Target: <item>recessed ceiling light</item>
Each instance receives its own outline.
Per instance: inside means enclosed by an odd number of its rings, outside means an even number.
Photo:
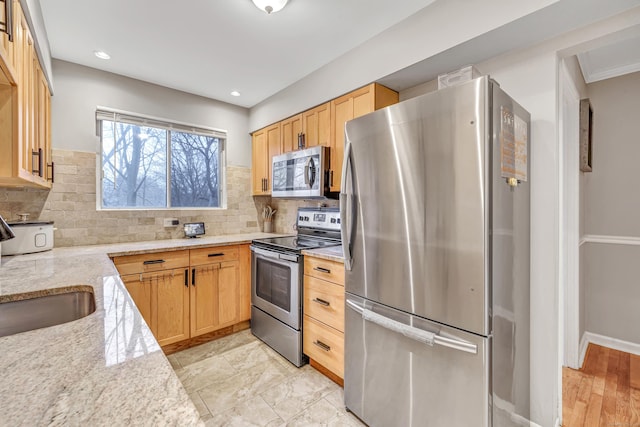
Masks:
[[[103,51],[94,51],[94,55],[99,58],[102,59],[106,60],[110,59],[110,55]]]
[[[230,93],[231,95],[236,97],[240,96],[240,93],[239,92],[234,90],[235,91],[233,91]]]

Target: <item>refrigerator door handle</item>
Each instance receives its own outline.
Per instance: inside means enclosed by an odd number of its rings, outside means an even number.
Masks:
[[[352,199],[347,207],[347,201],[349,197],[346,190],[347,188],[347,172],[351,164],[351,160],[352,146],[351,142],[347,142],[345,149],[341,183],[341,190],[339,198],[340,210],[341,237],[344,255],[344,261],[345,269],[349,271],[352,269],[352,255],[351,232],[349,229],[347,214],[347,208],[353,207],[353,203]],[[353,216],[353,212],[350,212],[350,217]]]
[[[432,346],[435,344],[461,351],[473,354],[477,354],[477,345],[465,341],[444,337],[437,334],[422,330],[405,324],[381,315],[358,305],[354,302],[347,299],[345,305],[362,315],[363,320],[371,322],[397,333],[399,333],[410,339]]]

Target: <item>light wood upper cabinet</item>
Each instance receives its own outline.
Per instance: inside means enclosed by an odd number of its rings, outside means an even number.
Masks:
[[[49,169],[51,153],[50,142],[50,94],[47,81],[41,68],[36,52],[33,39],[26,18],[22,12],[19,1],[14,1],[13,42],[9,42],[4,34],[0,40],[0,124],[0,152],[4,153],[0,160],[0,186],[27,186],[50,188],[52,176]]]
[[[384,107],[397,103],[399,99],[397,92],[376,83],[369,85],[335,99],[331,103],[331,134],[330,190],[334,192],[340,191],[341,181],[341,174],[344,157],[345,142],[344,139],[344,127],[346,122]]]
[[[267,162],[266,160],[268,156],[268,149],[265,129],[263,129],[253,133],[252,138],[252,195],[262,195],[267,194],[266,187],[266,178],[268,174]]]
[[[305,147],[311,147],[320,145],[330,147],[331,126],[330,103],[326,103],[302,113],[302,126],[305,137]]]
[[[302,114],[297,115],[289,118],[281,122],[281,128],[282,150],[283,153],[298,150],[298,136],[302,131]]]
[[[271,195],[271,179],[272,157],[282,153],[281,138],[281,124],[277,123],[253,133],[252,138],[252,179],[253,195]]]

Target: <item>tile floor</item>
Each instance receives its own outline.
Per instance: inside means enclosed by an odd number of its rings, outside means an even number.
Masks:
[[[345,411],[343,403],[343,389],[308,365],[297,368],[251,334],[250,329],[167,356],[207,426],[364,426],[359,420]]]

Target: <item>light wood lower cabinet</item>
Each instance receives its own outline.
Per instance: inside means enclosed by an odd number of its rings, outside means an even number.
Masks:
[[[121,277],[128,291],[158,342],[161,346],[184,340],[189,338],[189,317],[190,299],[188,281],[188,269],[184,268],[150,273],[144,273],[125,275]]]
[[[239,260],[194,267],[192,271],[191,304],[191,337],[211,332],[223,327],[235,324],[240,320],[240,291],[239,287],[240,269]]]
[[[303,351],[311,360],[312,366],[320,365],[323,373],[329,372],[332,379],[340,384],[344,375],[344,306],[345,302],[344,285],[344,267],[343,263],[327,260],[306,255],[304,259],[304,308],[303,331]]]
[[[215,332],[228,328],[232,332],[236,328],[229,328],[250,320],[250,250],[248,244],[242,244],[166,252],[114,257],[113,260],[130,295],[161,346],[183,342],[201,336],[193,345],[200,343],[204,334],[214,334],[209,339],[213,339]],[[191,344],[187,343],[180,348],[188,348]]]

